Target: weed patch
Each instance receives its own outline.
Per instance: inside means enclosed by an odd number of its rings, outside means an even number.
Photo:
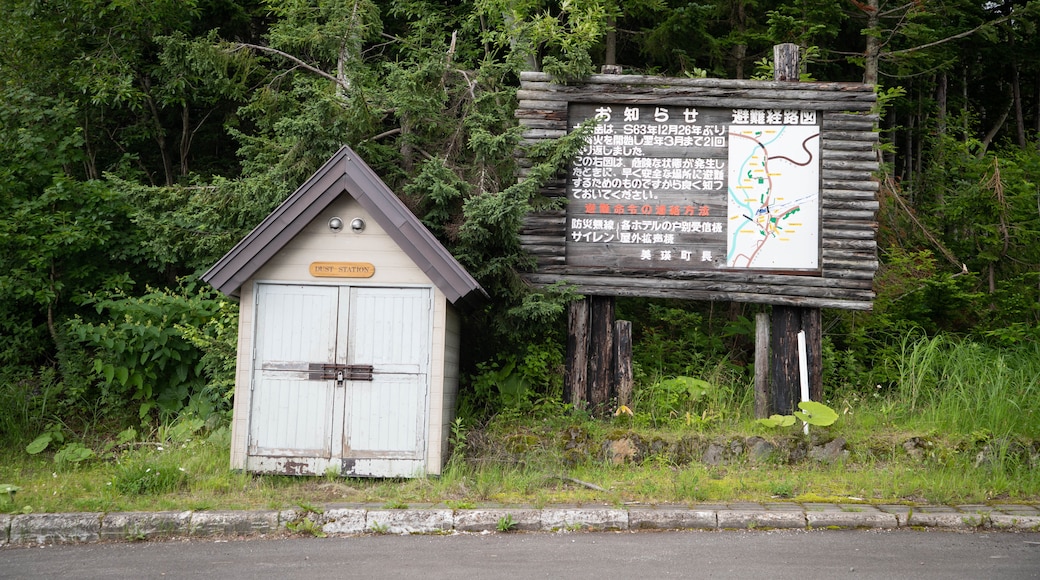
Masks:
[[[114,488],[120,493],[126,495],[155,495],[166,494],[181,490],[187,486],[188,480],[186,470],[165,458],[154,458],[150,459],[136,459],[118,467],[114,474],[112,482]]]

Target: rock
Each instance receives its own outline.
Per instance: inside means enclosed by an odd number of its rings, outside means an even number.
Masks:
[[[707,448],[701,458],[701,462],[710,466],[716,466],[721,464],[725,461],[726,451],[725,447],[717,443],[712,442]]]
[[[749,459],[753,462],[758,463],[767,461],[772,458],[776,450],[776,446],[768,441],[760,437],[752,437],[747,440],[746,444],[748,448]]]
[[[928,451],[930,450],[933,444],[929,441],[916,437],[912,437],[903,443],[903,448],[911,458],[920,461],[924,460]]]
[[[741,456],[744,452],[744,442],[737,439],[735,439],[729,442],[729,451],[731,457],[737,457]]]
[[[655,437],[647,443],[644,459],[651,456],[660,456],[668,454],[670,447],[669,442],[659,437]]]
[[[806,458],[808,451],[808,444],[802,437],[787,437],[780,442],[780,446],[786,454],[786,462],[789,464],[796,464],[802,461]]]
[[[825,444],[815,446],[809,451],[808,456],[814,460],[826,463],[831,463],[848,455],[848,451],[845,449],[846,439],[839,437]]]
[[[698,436],[694,435],[685,435],[672,446],[670,454],[673,463],[678,466],[686,465],[703,456],[704,451],[706,448],[704,441]]]
[[[565,465],[572,467],[581,463],[587,459],[590,455],[590,446],[594,449],[591,436],[587,430],[579,426],[573,426],[566,429],[563,434],[563,458]]]
[[[614,465],[621,465],[627,463],[634,462],[638,455],[638,446],[629,438],[624,438],[617,440],[607,440],[605,447],[605,452],[607,460]]]

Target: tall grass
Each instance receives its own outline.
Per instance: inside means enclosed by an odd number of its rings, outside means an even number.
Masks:
[[[962,433],[983,433],[998,437],[1016,436],[1035,439],[1040,433],[1040,345],[1023,343],[1011,348],[998,349],[970,340],[959,340],[945,336],[908,338],[904,341],[900,359],[897,363],[899,378],[897,398],[901,418],[911,424]]]
[[[736,367],[726,360],[716,360],[705,364],[690,376],[668,377],[658,376],[637,387],[633,395],[632,409],[636,417],[636,423],[652,426],[710,426],[735,425],[753,409],[753,379],[742,369]]]

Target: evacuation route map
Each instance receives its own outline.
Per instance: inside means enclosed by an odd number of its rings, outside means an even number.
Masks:
[[[777,125],[769,126],[731,126],[729,134],[728,183],[727,266],[735,268],[788,269],[817,269],[819,265],[819,222],[820,200],[819,161],[820,138],[818,126]]]

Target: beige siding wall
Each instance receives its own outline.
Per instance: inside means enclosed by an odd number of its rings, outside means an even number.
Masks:
[[[375,265],[375,274],[372,278],[349,279],[338,279],[341,283],[376,284],[431,284],[430,280],[395,243],[389,236],[360,206],[354,199],[344,195],[323,212],[264,266],[257,273],[255,280],[268,280],[335,282],[335,278],[314,278],[309,273],[309,264],[319,261],[350,262],[367,262]],[[349,223],[358,216],[366,222],[366,230],[359,234],[351,232]],[[344,223],[344,229],[338,233],[330,232],[327,222],[333,217],[340,217]]]
[[[245,469],[248,439],[253,350],[252,336],[255,310],[254,285],[257,281],[278,281],[302,283],[380,286],[399,286],[420,285],[433,287],[431,386],[427,399],[427,473],[439,475],[445,456],[444,451],[447,447],[447,433],[442,429],[452,421],[457,385],[458,364],[457,321],[442,292],[434,286],[429,278],[361,207],[354,199],[345,195],[332,204],[241,287],[238,355],[232,435],[231,468]],[[310,275],[309,267],[312,262],[366,262],[375,265],[375,274],[370,278],[317,278]],[[330,232],[327,223],[334,216],[343,219],[344,229],[338,233]],[[366,229],[360,234],[350,231],[349,223],[359,217],[366,221]]]
[[[254,306],[254,289],[252,283],[247,283],[240,289],[240,302],[239,325],[232,427],[231,469],[245,469],[248,434],[251,384],[253,355],[252,331],[255,311]]]
[[[450,458],[451,451],[449,438],[451,433],[451,424],[454,420],[457,404],[459,386],[460,346],[461,341],[460,326],[460,319],[454,309],[448,308],[445,333],[444,366],[442,420],[440,427],[442,438],[440,449],[442,455],[441,466]]]

